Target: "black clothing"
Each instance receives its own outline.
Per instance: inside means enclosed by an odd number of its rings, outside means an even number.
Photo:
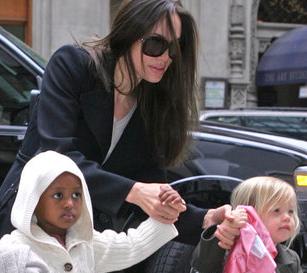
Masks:
[[[8,220],[5,208],[8,204],[6,199],[13,195],[7,192],[12,184],[18,184],[21,171],[25,163],[38,152],[49,150],[54,150],[68,156],[74,160],[84,174],[92,199],[95,228],[100,231],[107,228],[118,229],[119,218],[126,220],[131,211],[134,211],[135,218],[140,220],[144,215],[139,208],[124,201],[135,181],[146,182],[162,182],[166,180],[164,168],[160,168],[158,163],[155,159],[154,152],[147,140],[144,123],[138,107],[135,111],[115,148],[106,162],[102,164],[110,146],[112,134],[114,109],[114,91],[102,85],[89,66],[90,56],[84,49],[71,46],[63,46],[51,58],[47,66],[43,79],[42,90],[32,116],[24,141],[16,159],[0,190],[0,230],[1,234],[11,232],[4,222]],[[190,205],[187,212],[183,213],[176,225],[180,234],[179,240],[193,244],[197,244],[205,211]],[[114,62],[111,57],[108,64],[110,76],[114,73]]]

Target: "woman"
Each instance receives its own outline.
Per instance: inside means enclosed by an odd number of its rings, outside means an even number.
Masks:
[[[147,215],[164,223],[172,223],[180,214],[172,207],[161,203],[159,197],[161,183],[166,183],[165,168],[181,160],[188,140],[188,132],[197,115],[195,98],[196,58],[197,33],[195,23],[191,15],[184,10],[179,0],[132,0],[124,2],[115,19],[110,33],[106,38],[85,43],[81,46],[63,46],[51,57],[44,75],[41,92],[19,154],[0,190],[1,206],[0,216],[2,220],[2,234],[9,232],[8,222],[13,193],[19,180],[21,169],[27,161],[40,151],[54,150],[66,155],[75,161],[84,174],[92,199],[95,228],[100,231],[110,227],[118,231],[142,220]],[[188,204],[187,212],[181,214],[176,226],[180,235],[177,240],[192,244],[198,242],[206,211]],[[214,213],[210,213],[206,222],[221,220]]]

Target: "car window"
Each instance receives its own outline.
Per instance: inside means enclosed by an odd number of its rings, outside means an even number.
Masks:
[[[210,116],[205,119],[211,121],[227,124],[237,125],[263,131],[266,131],[281,135],[298,139],[307,140],[307,118],[298,116],[250,116],[246,115],[242,116]]]
[[[287,155],[275,149],[266,149],[262,148],[255,143],[250,145],[239,142],[238,143],[225,140],[224,141],[200,139],[194,142],[194,149],[199,152],[196,156],[194,152],[194,158],[188,163],[199,170],[197,174],[212,174],[227,175],[244,179],[252,176],[265,175],[270,175],[278,177],[288,181],[292,180],[292,173],[296,166],[300,164],[299,159]]]
[[[35,76],[27,70],[24,66],[20,65],[17,61],[1,48],[0,49],[0,125],[27,125],[28,115],[28,108],[30,97],[30,91],[33,89],[37,89],[37,82]]]
[[[219,122],[229,124],[237,125],[241,125],[241,118],[238,116],[211,116],[210,118],[210,116],[205,120]]]
[[[243,126],[249,127],[262,130],[266,130],[272,132],[300,139],[307,140],[307,119],[304,117],[246,117],[241,119],[244,120]]]
[[[5,28],[0,27],[0,34],[7,38],[10,41],[19,48],[27,55],[32,59],[33,59],[35,63],[42,67],[45,67],[47,63],[46,60],[39,55],[30,47],[18,38],[16,37],[12,34],[4,29]]]

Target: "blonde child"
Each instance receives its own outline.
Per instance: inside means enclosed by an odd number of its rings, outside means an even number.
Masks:
[[[234,208],[246,208],[248,215],[248,222],[240,229],[240,236],[236,243],[231,249],[224,264],[225,253],[221,248],[217,246],[216,238],[210,238],[206,232],[203,233],[197,249],[194,254],[192,265],[195,272],[205,273],[232,272],[240,273],[247,272],[268,273],[273,272],[282,273],[286,272],[291,273],[301,273],[302,271],[297,253],[289,248],[290,244],[298,233],[300,225],[298,215],[298,211],[296,195],[292,186],[283,180],[272,177],[265,176],[261,177],[254,177],[246,180],[236,187],[231,196],[231,203]],[[223,228],[228,228],[231,226],[227,219],[222,224]],[[219,232],[214,227],[211,227],[211,234]],[[236,221],[242,221],[239,216],[237,216]]]
[[[97,272],[101,273],[124,269],[145,259],[159,248],[178,234],[173,224],[163,224],[151,218],[145,221],[136,229],[129,229],[127,233],[117,233],[111,230],[106,230],[101,233],[93,229],[92,207],[87,186],[81,171],[73,161],[68,157],[53,151],[48,151],[39,154],[31,159],[25,166],[22,172],[18,193],[12,210],[11,219],[16,229],[11,234],[3,236],[0,242],[0,265],[1,273],[39,273],[81,272],[92,273]],[[185,211],[185,207],[178,193],[170,187],[164,192],[165,196],[179,212]]]

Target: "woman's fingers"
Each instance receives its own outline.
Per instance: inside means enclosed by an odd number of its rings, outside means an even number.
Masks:
[[[247,215],[246,211],[242,208],[243,209],[238,209],[231,211],[232,217],[228,218],[225,213],[225,220],[219,225],[217,227],[215,234],[219,241],[219,246],[225,249],[230,249],[234,243],[236,239],[240,234],[240,229],[244,226],[247,221],[248,216]]]
[[[247,221],[248,220],[248,216],[244,208],[236,208],[236,209],[232,211],[232,214],[234,218],[233,223],[234,221],[234,226],[242,227]]]
[[[180,212],[184,212],[186,209],[186,204],[184,200],[184,199],[181,198],[180,194],[169,185],[163,185],[160,187],[161,191],[159,195],[160,200],[164,206],[169,206],[174,209],[178,211],[180,214]]]
[[[173,220],[178,218],[179,214],[179,211],[173,208],[168,204],[163,205],[158,195],[154,190],[149,187],[148,187],[139,198],[140,198],[140,202],[139,203],[141,208],[150,216],[156,219],[160,217]]]
[[[186,204],[185,202],[178,194],[174,195],[173,194],[171,195],[165,196],[165,198],[160,198],[162,203],[162,205],[167,206],[167,205],[171,207],[179,212],[182,212],[186,210]]]
[[[218,242],[219,247],[223,248],[223,249],[227,250],[231,249],[232,245],[226,244],[221,241]]]
[[[226,224],[223,222],[222,224],[217,226],[217,229],[215,233],[216,238],[220,241],[220,246],[226,249],[229,249],[233,245],[236,238],[239,234],[239,229],[235,228],[233,228],[227,224]]]
[[[161,203],[157,206],[159,207],[156,209],[159,213],[159,215],[165,218],[172,219],[178,218],[180,212],[178,210],[167,204],[163,205]]]
[[[170,203],[177,199],[181,199],[179,195],[170,193],[166,192],[162,193],[164,194],[159,195],[160,201],[161,199],[162,204]]]
[[[126,200],[137,205],[147,214],[151,217],[163,223],[171,223],[175,222],[178,218],[180,213],[186,210],[186,205],[185,207],[184,201],[181,201],[181,197],[178,192],[174,190],[171,186],[167,184],[149,183],[145,183],[137,182],[129,194]],[[160,198],[164,198],[162,202]]]
[[[213,225],[215,225],[219,224],[226,218],[232,221],[233,217],[231,214],[231,206],[229,205],[224,205],[214,209],[209,209],[205,216],[204,215],[203,228],[207,228]]]

